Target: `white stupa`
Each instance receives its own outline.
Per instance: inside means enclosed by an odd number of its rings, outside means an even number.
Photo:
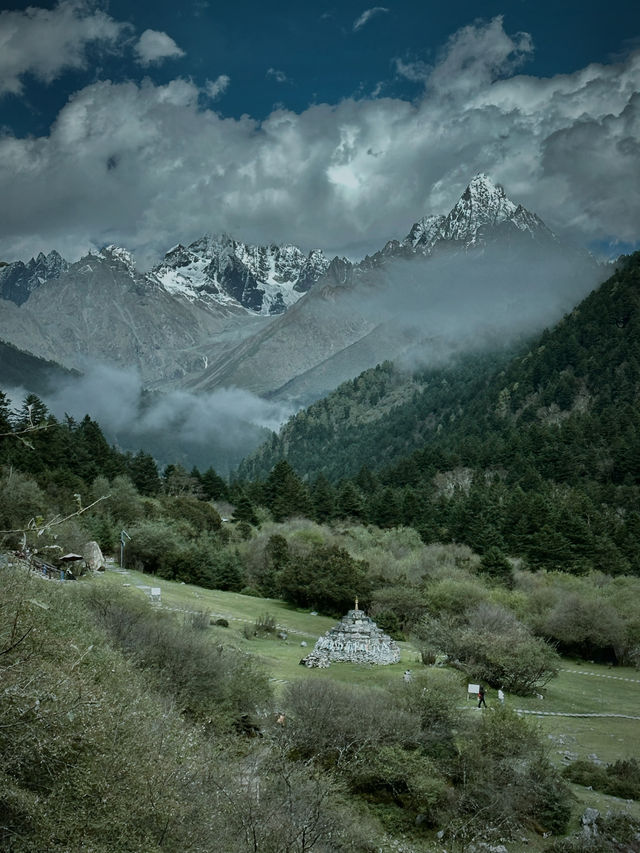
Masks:
[[[396,643],[377,626],[373,620],[360,610],[356,599],[354,609],[348,611],[341,621],[319,638],[313,650],[302,662],[309,667],[327,667],[333,662],[346,662],[384,665],[396,663],[400,660],[400,651]]]

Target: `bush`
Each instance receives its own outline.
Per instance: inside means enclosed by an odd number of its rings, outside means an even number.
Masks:
[[[429,651],[437,650],[448,655],[454,665],[466,672],[471,678],[519,695],[531,694],[548,682],[558,672],[559,658],[555,651],[541,639],[534,636],[510,611],[497,605],[483,603],[467,612],[464,617],[459,619],[444,616],[440,618],[428,617],[422,623],[417,632]]]
[[[271,614],[265,613],[260,615],[254,624],[255,632],[257,636],[266,636],[275,634],[276,630],[276,624],[275,617]]]
[[[483,715],[478,725],[469,731],[461,748],[454,775],[456,787],[458,816],[450,825],[451,834],[460,838],[467,837],[480,827],[486,830],[487,826],[500,827],[502,833],[526,826],[542,831],[557,833],[564,831],[571,815],[571,792],[545,756],[544,747],[535,729],[510,709],[498,708],[495,713]]]
[[[545,853],[640,853],[640,821],[627,813],[617,812],[609,812],[604,816],[597,816],[596,823],[597,834],[587,835],[583,832],[575,834],[565,839],[556,840],[545,848]]]
[[[356,764],[368,761],[372,753],[386,745],[394,745],[415,747],[420,741],[420,726],[415,716],[397,706],[389,695],[380,691],[352,687],[328,681],[305,681],[286,686],[283,700],[288,722],[287,737],[290,750],[295,757],[306,760],[311,759],[324,767],[334,767],[352,770]]]
[[[434,759],[449,761],[456,753],[453,731],[459,728],[461,715],[457,707],[460,688],[459,678],[449,671],[440,671],[437,678],[417,672],[411,681],[397,686],[395,696],[401,707],[419,719],[421,731],[420,742],[422,750]]]
[[[211,622],[209,611],[204,611],[200,610],[188,614],[185,621],[188,626],[194,630],[199,631],[207,630]]]
[[[134,601],[124,593],[116,594],[92,587],[86,591],[86,601],[100,624],[106,628],[119,647],[144,671],[150,675],[163,693],[174,698],[180,710],[189,717],[219,729],[229,729],[242,714],[253,714],[270,702],[271,694],[268,679],[254,659],[235,649],[213,646],[201,631],[174,622],[170,616],[152,609],[147,602]]]
[[[336,546],[317,547],[305,558],[292,559],[281,572],[279,581],[282,594],[286,600],[301,607],[307,607],[333,615],[340,615],[353,606],[354,599],[359,596],[362,602],[366,600],[371,590],[371,584],[367,572],[368,566],[364,561],[356,560],[344,549]]]

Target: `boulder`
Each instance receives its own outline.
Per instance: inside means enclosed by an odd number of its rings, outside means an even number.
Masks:
[[[86,543],[83,549],[83,558],[88,568],[92,571],[105,571],[105,560],[98,543],[94,541],[91,541]]]

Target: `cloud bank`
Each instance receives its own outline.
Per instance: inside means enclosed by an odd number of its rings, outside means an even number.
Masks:
[[[177,390],[162,394],[144,392],[140,374],[134,369],[125,369],[97,362],[89,365],[82,377],[69,379],[43,398],[49,409],[61,420],[67,413],[79,421],[87,413],[98,422],[110,441],[117,442],[122,448],[134,451],[142,447],[164,464],[177,461],[203,466],[203,470],[211,464],[224,475],[266,437],[265,429],[277,430],[294,410],[282,403],[266,401],[247,391],[236,388],[227,388],[208,393],[193,394]],[[18,401],[23,395],[16,391],[12,397]]]
[[[398,60],[395,71],[415,81],[420,91],[414,102],[386,97],[347,99],[337,104],[313,104],[300,113],[278,108],[260,123],[250,117],[226,118],[209,107],[214,87],[202,92],[191,80],[176,79],[166,84],[100,81],[77,92],[62,109],[47,136],[21,139],[7,132],[0,137],[0,257],[9,261],[55,247],[72,260],[89,248],[115,242],[132,249],[143,266],[151,263],[177,242],[189,242],[208,232],[225,231],[249,242],[291,242],[353,257],[378,249],[388,238],[405,236],[412,223],[427,213],[448,212],[473,175],[482,170],[504,185],[510,197],[539,214],[551,228],[582,243],[599,240],[637,241],[640,218],[640,49],[610,65],[594,64],[573,73],[542,79],[518,73],[534,46],[526,33],[507,34],[501,17],[467,26],[450,38],[432,67]],[[61,68],[33,58],[29,70],[10,57],[0,67],[3,87],[18,85],[22,73],[56,74]],[[100,13],[94,13],[96,31],[115,34],[119,26]],[[86,33],[70,53],[71,61],[82,61]]]

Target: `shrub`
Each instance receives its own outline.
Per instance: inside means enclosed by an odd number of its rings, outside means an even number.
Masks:
[[[211,622],[209,611],[199,610],[188,614],[185,621],[192,630],[201,631],[207,630]]]
[[[420,726],[416,717],[396,705],[391,696],[381,691],[360,689],[328,681],[304,681],[287,686],[283,699],[288,721],[287,734],[290,749],[296,758],[312,759],[324,767],[352,768],[355,764],[367,760],[372,753],[386,745],[417,746],[420,736]]]
[[[617,812],[609,812],[604,816],[599,815],[596,820],[597,834],[587,835],[582,831],[567,838],[555,840],[545,848],[545,853],[622,853],[638,853],[640,849],[640,844],[638,840],[640,835],[640,821],[627,813]]]
[[[571,814],[571,792],[545,756],[544,747],[535,729],[527,721],[508,709],[498,708],[495,713],[483,715],[478,725],[471,729],[461,747],[454,774],[458,815],[450,826],[450,833],[461,838],[467,837],[480,827],[486,830],[487,826],[500,827],[503,832],[525,826],[535,827],[539,831],[559,833],[565,829]]]
[[[266,636],[275,634],[276,629],[276,623],[275,618],[272,614],[264,613],[259,616],[254,625],[256,635],[261,636]]]
[[[497,605],[483,603],[472,609],[461,619],[443,616],[439,618],[429,617],[422,621],[417,633],[428,649],[440,651],[450,656],[454,665],[466,672],[473,679],[487,683],[495,688],[502,687],[510,692],[522,695],[531,694],[545,684],[557,673],[559,660],[555,651],[541,639],[536,637],[509,611]]]
[[[144,671],[150,675],[163,693],[174,698],[182,712],[189,717],[215,727],[228,729],[241,714],[252,714],[269,703],[271,695],[268,679],[254,659],[233,648],[214,647],[204,635],[187,625],[180,626],[168,615],[154,610],[145,602],[134,601],[124,593],[116,594],[92,587],[86,591],[86,601],[101,625],[105,627],[120,648]]]
[[[315,548],[305,559],[292,559],[280,574],[280,585],[282,594],[285,599],[301,607],[310,607],[320,611],[334,615],[341,614],[352,606],[354,600],[358,595],[363,602],[370,595],[371,585],[367,572],[367,564],[351,557],[345,549],[335,546]]]

